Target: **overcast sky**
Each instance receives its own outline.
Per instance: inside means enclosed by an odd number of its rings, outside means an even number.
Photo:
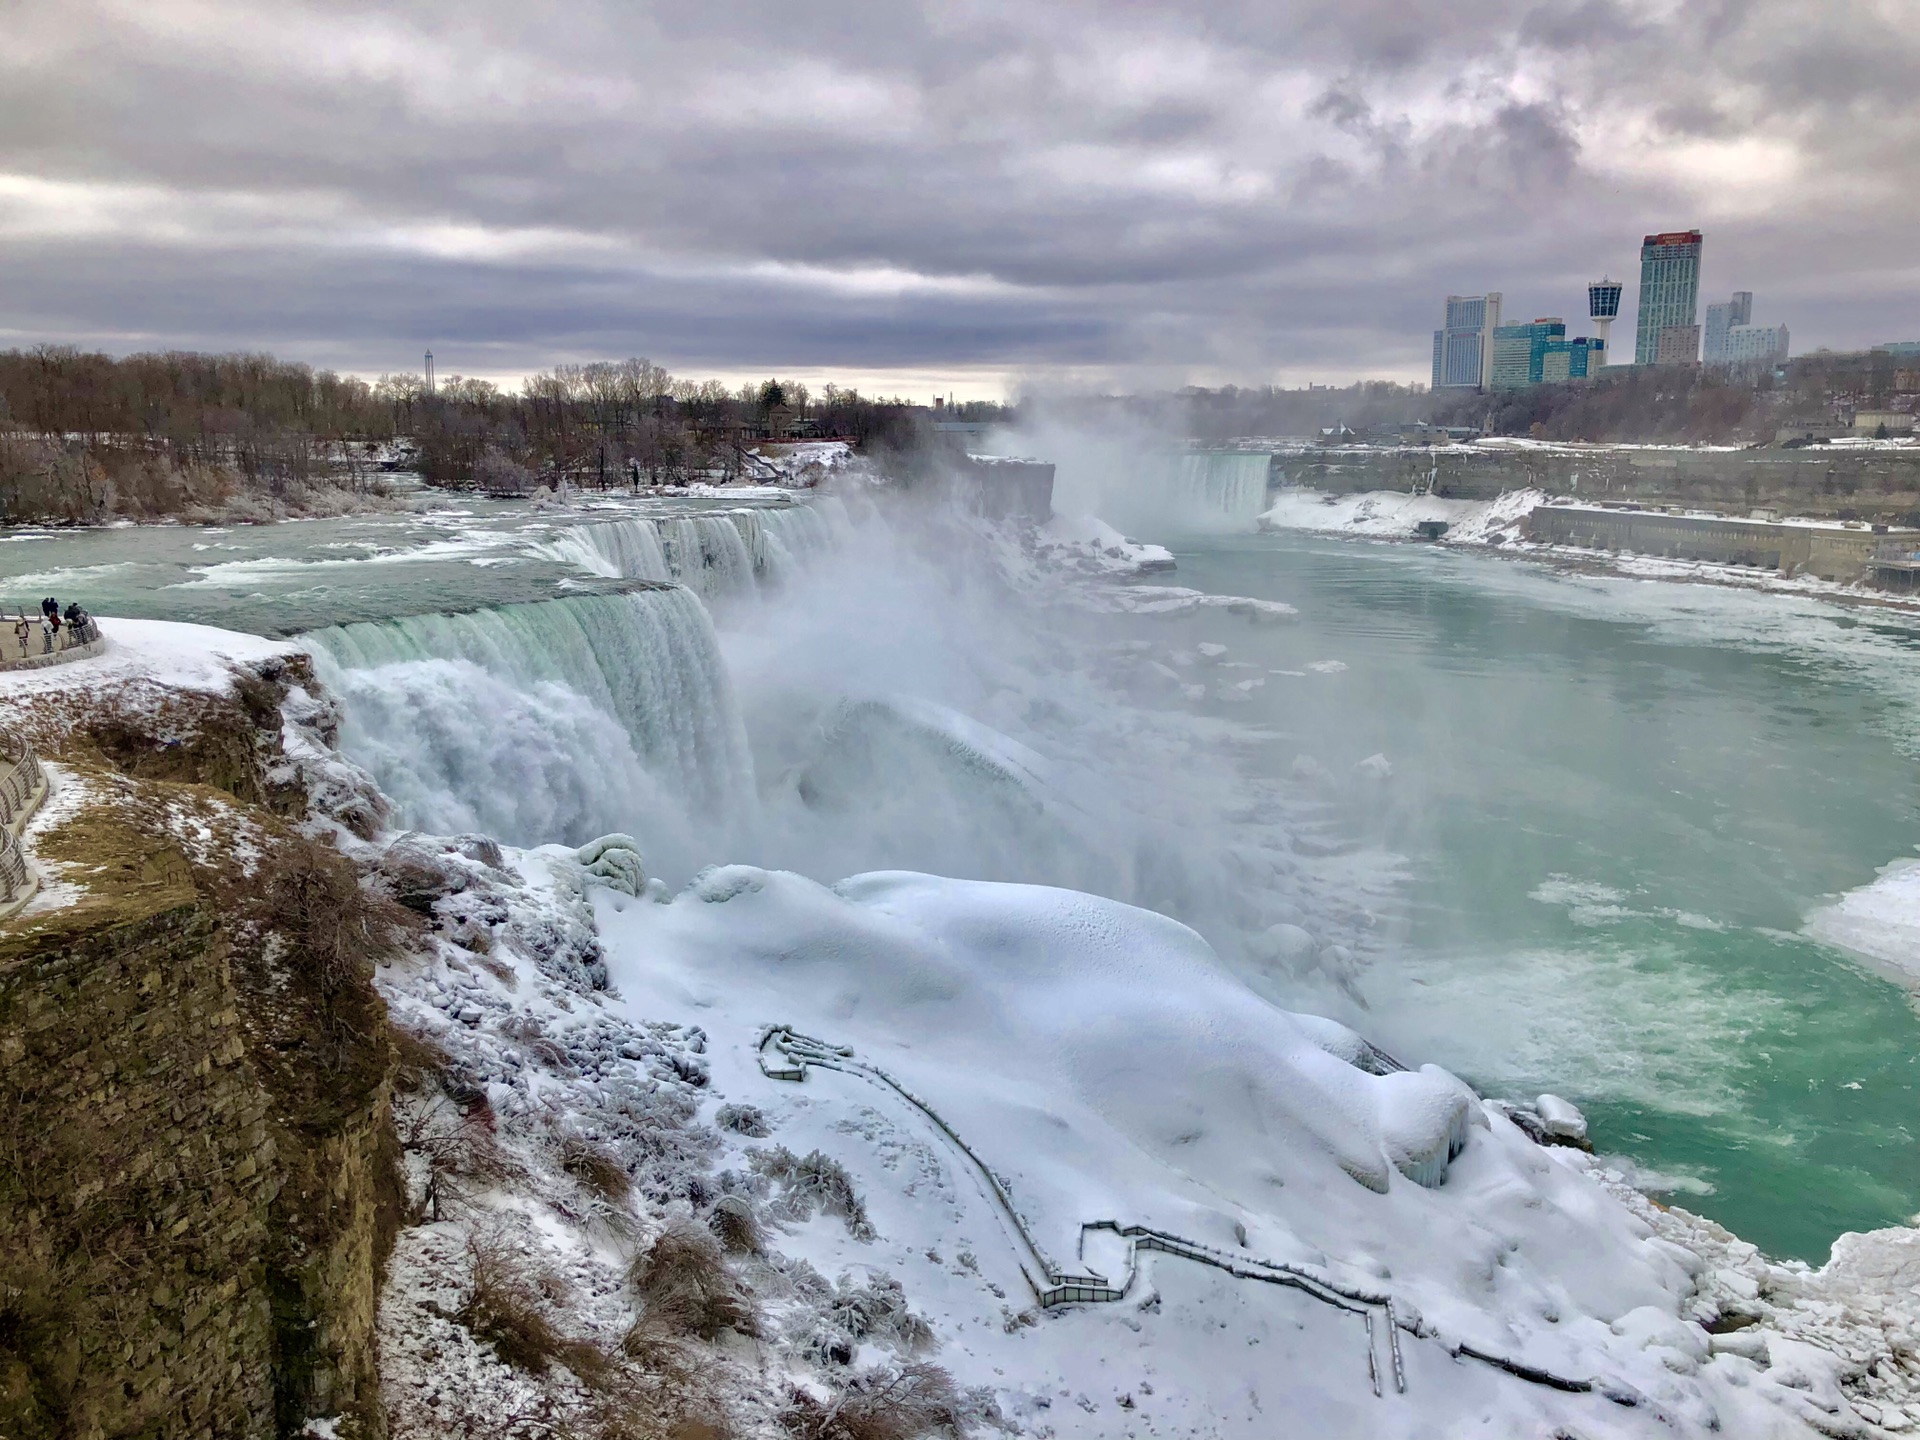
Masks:
[[[1707,233],[1704,298],[1750,288],[1758,323],[1787,322],[1797,351],[1920,337],[1920,20],[1913,0],[1193,0],[1181,5],[1005,0],[821,0],[813,5],[687,0],[234,3],[230,0],[0,0],[0,344],[69,339],[110,348],[259,348],[363,373],[415,368],[430,344],[442,371],[511,376],[560,360],[645,354],[683,374],[849,376],[886,388],[991,393],[1024,375],[1076,375],[1123,383],[1424,379],[1442,295],[1500,288],[1510,317],[1584,314],[1584,283],[1606,271],[1633,284],[1643,231],[1698,226]]]

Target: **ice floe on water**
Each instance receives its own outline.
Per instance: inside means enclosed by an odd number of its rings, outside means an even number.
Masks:
[[[1890,971],[1905,985],[1920,988],[1920,860],[1901,858],[1884,867],[1874,881],[1814,910],[1807,918],[1804,932],[1810,937],[1867,958]]]

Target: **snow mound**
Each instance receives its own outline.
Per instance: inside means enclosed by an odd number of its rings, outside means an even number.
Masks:
[[[1160,545],[1133,541],[1095,515],[1067,516],[1056,513],[1048,522],[1037,529],[1034,547],[1042,561],[1082,573],[1115,576],[1127,576],[1175,569],[1173,554]]]
[[[1278,1010],[1229,974],[1199,935],[1159,915],[1077,892],[890,872],[856,876],[830,888],[789,873],[733,865],[709,870],[669,904],[635,904],[597,891],[594,898],[612,985],[634,1015],[697,1012],[712,1038],[715,1086],[737,1103],[781,1104],[776,1073],[753,1064],[768,1033],[806,1032],[832,1056],[861,1057],[971,1148],[1038,1248],[1071,1258],[1101,1224],[1190,1238],[1195,1247],[1244,1247],[1250,1265],[1306,1265],[1342,1284],[1388,1293],[1406,1328],[1453,1351],[1567,1379],[1622,1402],[1702,1421],[1714,1404],[1666,1365],[1638,1328],[1615,1332],[1620,1318],[1645,1309],[1677,1325],[1694,1269],[1586,1176],[1530,1142],[1444,1070],[1397,1071],[1344,1027]],[[856,1133],[878,1133],[875,1096],[865,1091],[840,1128],[843,1162],[858,1169]]]

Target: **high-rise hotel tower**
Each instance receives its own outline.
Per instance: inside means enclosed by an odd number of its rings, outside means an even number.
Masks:
[[[1498,291],[1476,296],[1447,296],[1444,327],[1433,334],[1432,388],[1485,388],[1490,384],[1493,368],[1494,331],[1500,327],[1502,296]]]
[[[1637,322],[1635,364],[1696,363],[1700,352],[1697,303],[1703,236],[1699,230],[1648,235],[1643,240]]]

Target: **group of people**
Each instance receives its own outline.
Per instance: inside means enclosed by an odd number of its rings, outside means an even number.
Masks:
[[[77,602],[70,602],[63,612],[56,598],[50,596],[42,599],[40,627],[43,642],[41,654],[51,654],[58,648],[85,643],[92,638],[93,620]],[[14,628],[20,656],[25,657],[30,653],[32,625],[22,609]]]

